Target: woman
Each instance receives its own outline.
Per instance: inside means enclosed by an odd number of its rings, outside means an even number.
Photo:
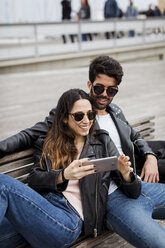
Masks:
[[[96,173],[94,165],[89,165],[83,166],[83,162],[89,159],[118,155],[117,151],[105,130],[95,130],[93,124],[96,114],[92,107],[88,94],[81,90],[77,89],[73,89],[64,93],[59,100],[53,125],[47,135],[46,140],[44,136],[35,155],[35,164],[28,178],[29,187],[14,179],[5,175],[0,174],[0,247],[13,247],[26,241],[34,247],[42,248],[69,247],[78,237],[82,231],[86,235],[96,235],[101,233],[104,228],[106,203],[110,178],[112,177],[119,186],[120,190],[130,197],[135,198],[139,197],[141,185],[131,170],[129,158],[124,155],[119,156],[118,161],[118,171],[100,173]],[[3,230],[7,230],[2,236]]]
[[[91,17],[90,4],[89,6],[88,0],[81,0],[81,6],[78,13],[78,19],[83,20],[89,20]],[[87,41],[89,39],[91,42],[92,40],[92,34],[88,33],[83,33],[82,36],[82,41]]]

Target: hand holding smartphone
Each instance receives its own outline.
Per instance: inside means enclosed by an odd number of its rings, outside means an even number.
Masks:
[[[94,164],[96,167],[95,166],[96,172],[102,172],[106,171],[117,170],[118,164],[118,160],[117,156],[111,156],[113,157],[109,157],[103,158],[95,159],[84,162],[83,161],[83,165],[87,165]]]

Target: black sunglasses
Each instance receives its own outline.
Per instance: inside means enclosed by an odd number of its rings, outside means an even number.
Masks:
[[[82,120],[83,120],[84,116],[84,115],[88,115],[87,116],[89,120],[94,120],[96,116],[96,111],[91,111],[86,114],[82,112],[80,112],[70,113],[71,116],[73,116],[74,120],[78,122]]]
[[[95,94],[99,95],[103,93],[105,89],[106,88],[106,92],[109,97],[114,97],[117,93],[118,91],[119,90],[111,86],[107,87],[108,88],[104,87],[104,85],[97,85],[93,86],[92,84],[93,89]]]

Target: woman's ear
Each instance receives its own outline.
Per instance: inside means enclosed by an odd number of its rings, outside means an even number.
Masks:
[[[62,121],[66,124],[69,122],[67,121],[69,120],[65,119]]]

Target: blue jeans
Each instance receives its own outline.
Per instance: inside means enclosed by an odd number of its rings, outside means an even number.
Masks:
[[[77,239],[81,232],[83,222],[78,214],[68,201],[63,196],[52,193],[45,194],[44,197],[39,194],[29,187],[15,179],[6,175],[0,174],[0,248],[10,248],[15,247],[20,244],[26,242],[30,243],[33,248],[43,248],[47,247],[52,248],[68,247]]]
[[[165,184],[148,183],[142,182],[142,191],[140,197],[137,199],[131,199],[126,196],[118,189],[108,196],[107,209],[107,226],[113,230],[121,236],[130,243],[136,247],[143,248],[148,248],[146,247],[155,248],[165,248],[165,229],[153,219],[165,219]]]

